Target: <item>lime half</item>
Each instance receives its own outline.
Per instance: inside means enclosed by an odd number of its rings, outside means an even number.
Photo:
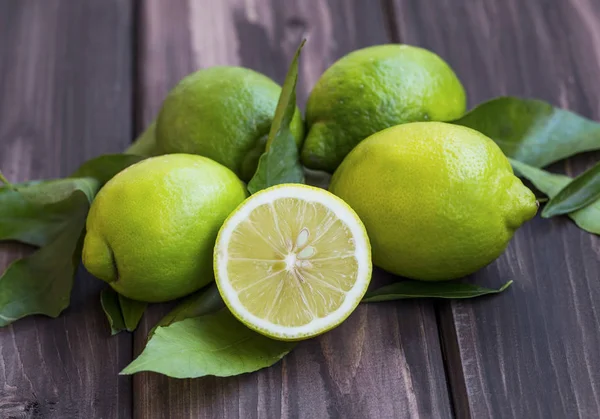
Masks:
[[[312,337],[334,328],[349,316],[359,303],[367,289],[372,271],[370,245],[364,226],[354,211],[344,201],[324,190],[299,184],[287,184],[268,188],[250,197],[233,212],[220,230],[215,247],[215,274],[217,285],[226,304],[235,316],[247,326],[267,336],[282,340],[298,340]]]

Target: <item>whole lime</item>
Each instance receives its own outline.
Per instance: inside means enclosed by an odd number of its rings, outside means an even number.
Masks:
[[[249,181],[255,172],[260,155],[264,152],[267,138],[281,91],[281,87],[267,76],[246,68],[221,66],[204,69],[189,75],[180,81],[178,85],[172,89],[163,103],[156,124],[156,142],[159,153],[185,153],[196,154],[211,158],[232,170],[244,181]],[[300,148],[304,135],[304,125],[298,108],[291,123],[291,130]]]
[[[87,233],[85,237],[83,251],[83,263],[90,273],[106,281],[120,294],[136,300],[154,302],[171,300],[193,292],[213,280],[212,259],[214,245],[218,231],[225,219],[246,197],[245,185],[229,169],[205,157],[195,155],[173,154],[146,159],[124,170],[111,179],[100,191],[93,202],[87,220]]]
[[[333,176],[330,191],[342,198],[355,210],[364,223],[371,241],[374,264],[398,275],[421,280],[442,280],[458,278],[474,272],[496,259],[504,250],[517,228],[535,215],[537,208],[536,196],[514,175],[509,162],[500,149],[491,139],[472,129],[440,122],[417,122],[392,127],[371,136],[359,144],[345,159]]]
[[[391,126],[414,121],[448,121],[458,118],[465,112],[466,100],[464,88],[451,68],[436,54],[424,49],[407,45],[389,44],[360,49],[343,57],[326,70],[312,91],[308,100],[306,114],[308,132],[301,154],[303,164],[308,168],[333,172],[345,157],[357,144],[368,136]]]

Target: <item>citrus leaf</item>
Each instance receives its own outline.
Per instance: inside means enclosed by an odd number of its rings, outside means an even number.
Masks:
[[[90,203],[102,185],[116,174],[126,167],[143,159],[142,157],[116,154],[101,156],[84,163],[71,178],[29,182],[13,185],[13,189],[6,187],[0,188],[0,240],[12,240],[36,246],[43,246],[52,240],[70,220],[69,204],[63,201],[78,189],[85,193]]]
[[[542,217],[547,218],[570,213],[585,207],[590,204],[600,199],[600,162],[574,179],[568,184],[546,204],[542,213]]]
[[[133,332],[137,327],[147,306],[147,302],[142,302],[130,299],[122,295],[118,294],[119,305],[122,315],[124,322],[125,327],[127,331]]]
[[[57,317],[69,304],[71,290],[76,269],[79,263],[81,251],[81,239],[89,206],[89,202],[85,193],[78,188],[67,198],[63,208],[68,215],[69,220],[50,242],[29,256],[18,260],[12,263],[0,278],[0,326],[5,326],[22,317],[35,314],[44,314],[51,317]]]
[[[218,312],[183,320],[164,327],[158,327],[142,353],[120,373],[123,374],[132,374],[143,371],[151,371],[177,378],[195,378],[209,375],[220,376],[232,376],[254,371],[273,365],[293,349],[297,343],[272,340],[247,328],[234,317],[225,307]]]
[[[408,280],[404,280],[380,288],[367,293],[361,302],[365,303],[387,301],[404,299],[423,298],[464,299],[499,293],[505,290],[512,284],[512,280],[507,282],[498,289],[494,289],[486,288],[473,284],[457,282],[425,282]]]
[[[89,205],[103,184],[122,169],[142,159],[136,156],[110,155],[94,159],[84,164],[75,174],[82,177],[30,182],[0,188],[0,240],[14,240],[33,245],[41,248],[29,256],[13,262],[0,277],[0,326],[5,326],[17,319],[32,314],[45,314],[54,318],[68,306],[75,272],[81,258],[81,239],[83,235]]]
[[[453,123],[469,127],[481,132],[495,141],[507,156],[536,167],[543,167],[551,163],[581,152],[600,149],[600,124],[569,111],[555,107],[545,102],[537,100],[512,97],[500,97],[481,104]]]
[[[0,182],[4,183],[8,189],[15,190],[16,190],[15,186],[10,182],[7,179],[0,170]]]
[[[72,204],[67,198],[76,190],[80,190],[86,194],[96,187],[93,179],[64,179],[26,184],[17,184],[18,190],[14,190],[7,188],[0,188],[0,240],[12,240],[35,246],[43,246],[54,240],[59,233],[71,222],[71,212]]]
[[[136,155],[120,154],[109,154],[97,157],[82,164],[70,177],[73,178],[94,178],[102,185],[107,182],[118,173],[128,167],[145,159],[145,157]]]
[[[101,293],[101,304],[104,312],[109,322],[111,330],[111,334],[115,335],[126,329],[125,323],[123,317],[119,300],[119,296],[116,291],[109,287],[102,290]]]
[[[555,196],[566,186],[571,183],[572,178],[567,176],[552,173],[545,171],[515,160],[511,159],[511,163],[515,171],[519,175],[527,179],[540,191],[546,194],[551,198]],[[587,206],[567,215],[582,229],[595,234],[600,234],[600,200],[597,200]]]
[[[298,64],[300,53],[305,41],[304,39],[298,48],[290,65],[284,82],[268,137],[265,152],[261,155],[256,172],[248,185],[248,190],[252,194],[268,187],[283,183],[304,183],[304,178],[303,168],[299,160],[299,153],[295,139],[290,130],[290,126],[296,107],[296,87],[298,75]]]
[[[152,122],[144,132],[138,136],[134,142],[125,150],[125,154],[135,155],[149,157],[159,155],[160,153],[159,149],[156,143],[155,132],[156,122]]]
[[[103,310],[107,318],[111,328],[111,334],[114,335],[126,330],[131,332],[136,329],[147,306],[147,303],[133,300],[119,294],[110,287],[101,291],[101,302]]]
[[[152,336],[157,327],[164,326],[168,326],[174,323],[185,319],[199,316],[215,312],[224,307],[225,305],[220,295],[215,283],[187,297],[178,305],[160,320],[148,334],[148,339]]]

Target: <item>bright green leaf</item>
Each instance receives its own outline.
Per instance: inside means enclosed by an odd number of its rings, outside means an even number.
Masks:
[[[81,246],[81,239],[89,206],[87,196],[81,190],[77,189],[66,199],[65,208],[69,215],[69,221],[54,238],[43,247],[29,256],[14,262],[10,265],[0,279],[0,326],[5,326],[22,317],[34,314],[44,314],[51,317],[56,317],[68,306],[75,272],[80,260]]]
[[[12,190],[16,190],[15,186],[9,181],[7,179],[0,170],[0,182],[4,183],[7,188]]]
[[[546,194],[551,198],[555,196],[566,186],[573,181],[571,177],[552,173],[533,167],[521,162],[511,159],[511,163],[515,171],[521,176],[527,179],[540,191]],[[595,234],[600,234],[600,199],[581,209],[567,215],[582,229]]]
[[[513,281],[508,281],[504,285],[497,289],[486,288],[473,284],[458,282],[427,282],[407,280],[403,280],[380,288],[367,293],[361,302],[367,303],[405,299],[424,298],[462,299],[478,297],[485,295],[500,293],[509,287]]]
[[[101,304],[104,312],[109,322],[111,330],[111,334],[115,335],[126,329],[125,323],[123,317],[119,300],[119,295],[112,288],[108,287],[101,291]]]
[[[149,332],[148,337],[152,336],[157,327],[164,326],[168,326],[176,322],[189,318],[197,317],[203,315],[216,312],[225,306],[215,283],[187,297],[157,323],[155,327]]]
[[[546,204],[542,213],[543,217],[548,218],[559,215],[567,214],[583,208],[600,199],[600,162],[593,167],[580,175],[568,184]]]
[[[301,50],[305,42],[303,39],[297,50],[288,70],[282,89],[266,144],[266,151],[261,155],[256,173],[248,184],[248,190],[252,194],[268,187],[283,183],[304,183],[304,172],[299,160],[299,155],[295,139],[290,130],[290,126],[296,107],[296,86],[298,75],[298,62]]]
[[[121,374],[132,374],[143,371],[152,371],[176,378],[194,378],[208,375],[221,376],[232,376],[254,371],[273,365],[294,348],[295,343],[272,340],[247,328],[241,323],[225,308],[215,313],[187,319],[172,324],[166,327],[158,327],[144,350]]]
[[[134,331],[137,327],[147,306],[147,303],[134,300],[128,298],[119,294],[118,296],[119,304],[124,322],[125,328],[130,332]]]
[[[498,97],[480,105],[453,123],[470,127],[485,134],[496,142],[507,156],[536,167],[543,167],[551,163],[581,152],[600,149],[600,124],[563,109],[556,108],[543,101],[510,97]]]

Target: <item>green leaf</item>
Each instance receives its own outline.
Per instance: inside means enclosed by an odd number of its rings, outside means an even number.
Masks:
[[[118,296],[119,304],[124,322],[125,327],[127,331],[133,332],[137,327],[147,306],[147,303],[134,300],[128,298],[119,294]]]
[[[135,155],[148,157],[155,156],[161,154],[158,146],[156,143],[155,130],[156,122],[152,122],[144,132],[125,150],[125,154],[131,154]]]
[[[555,174],[533,167],[521,162],[511,159],[511,163],[515,171],[519,175],[527,179],[540,191],[546,194],[551,198],[555,196],[566,186],[572,181],[572,178],[563,175]],[[567,215],[582,229],[595,234],[600,234],[600,199],[581,209]]]
[[[7,269],[0,279],[0,326],[5,326],[22,317],[34,314],[44,314],[51,317],[57,317],[68,305],[75,272],[80,260],[81,246],[81,240],[89,205],[88,199],[85,193],[77,188],[66,200],[63,204],[69,220],[51,241],[31,255],[13,262]]]
[[[248,184],[248,190],[252,194],[268,187],[283,183],[304,183],[303,167],[300,163],[298,150],[295,139],[290,130],[290,126],[296,107],[296,86],[298,75],[298,64],[300,53],[305,41],[303,40],[297,50],[288,70],[277,106],[267,141],[266,151],[261,155],[256,173]]]
[[[600,199],[600,162],[574,179],[568,184],[546,204],[541,217],[548,218],[559,215],[567,214],[583,208]]]
[[[128,167],[145,159],[145,157],[136,155],[120,154],[108,154],[89,160],[81,165],[70,177],[73,178],[95,178],[101,186],[107,182],[118,173]]]
[[[4,183],[8,189],[15,190],[17,190],[16,189],[12,183],[8,181],[1,171],[0,172],[0,182]]]
[[[99,157],[84,164],[75,174],[82,177],[42,181],[35,181],[14,185],[15,190],[6,187],[0,188],[0,240],[14,240],[40,247],[35,253],[12,263],[0,278],[0,326],[4,326],[19,318],[32,314],[45,314],[54,318],[68,306],[75,272],[81,257],[81,239],[83,235],[89,205],[104,182],[126,167],[140,160],[137,156],[113,155]]]
[[[380,288],[366,294],[362,301],[366,303],[405,299],[422,298],[464,299],[477,297],[485,295],[500,293],[509,287],[513,281],[509,281],[497,289],[484,288],[474,284],[455,282],[425,282],[408,280],[404,280]]]
[[[189,318],[197,317],[203,315],[215,312],[219,310],[225,306],[217,288],[216,284],[213,284],[187,297],[171,311],[161,319],[149,333],[147,338],[151,338],[157,327],[168,326],[176,322]]]
[[[551,163],[581,152],[600,149],[600,124],[563,109],[556,108],[543,101],[510,97],[500,97],[481,104],[453,123],[470,127],[485,134],[496,142],[507,156],[536,167],[543,167]]]
[[[136,329],[147,306],[147,303],[133,300],[119,294],[110,287],[105,289],[101,293],[101,303],[105,314],[109,322],[111,329],[111,334],[114,335],[126,330],[132,332]]]
[[[109,322],[111,330],[111,334],[115,335],[126,329],[125,323],[121,309],[119,298],[119,294],[111,288],[109,287],[101,290],[101,304],[104,312]]]
[[[66,199],[75,190],[83,188],[88,190],[89,186],[85,182],[68,180],[42,182],[41,184],[19,185],[19,191],[6,188],[0,188],[0,240],[12,240],[35,246],[43,246],[54,240],[57,236],[71,220],[71,211],[72,203]],[[40,190],[50,193],[39,193]]]
[[[121,374],[132,374],[143,371],[151,371],[177,378],[195,378],[209,375],[220,376],[232,376],[254,371],[273,365],[293,349],[296,343],[279,341],[270,339],[247,328],[241,323],[225,308],[215,313],[187,319],[172,324],[166,327],[158,327],[144,350]]]

